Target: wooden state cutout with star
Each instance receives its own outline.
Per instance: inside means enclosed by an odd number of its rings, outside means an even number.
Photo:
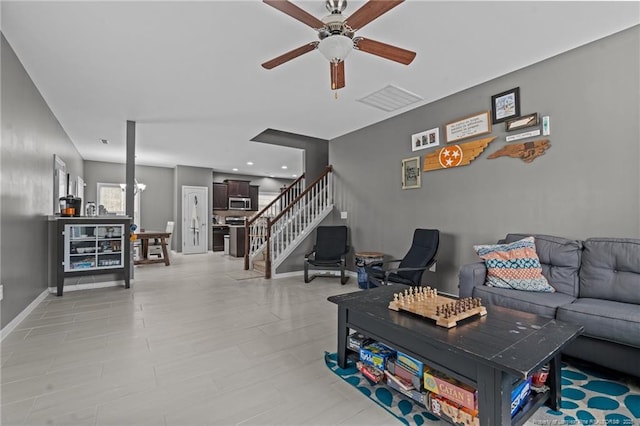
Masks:
[[[497,137],[490,137],[453,145],[446,146],[438,150],[432,152],[424,156],[423,172],[431,171],[468,165],[484,151],[484,149]]]

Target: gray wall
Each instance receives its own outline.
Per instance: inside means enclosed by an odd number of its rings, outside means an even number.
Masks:
[[[182,186],[199,186],[208,188],[208,199],[206,205],[209,206],[207,217],[207,224],[205,228],[207,230],[208,246],[208,250],[212,250],[212,236],[210,230],[212,230],[212,211],[211,207],[212,187],[212,176],[213,170],[209,168],[194,167],[178,165],[175,170],[173,196],[175,203],[174,216],[176,220],[173,244],[178,252],[182,252]]]
[[[305,179],[308,184],[312,182],[322,174],[325,168],[329,163],[328,144],[327,140],[301,135],[272,129],[268,129],[251,139],[253,141],[301,149],[304,150],[304,167]]]
[[[1,84],[2,134],[0,168],[1,191],[0,214],[0,281],[4,288],[4,299],[0,302],[1,326],[5,326],[32,302],[47,288],[48,272],[48,249],[46,216],[53,214],[54,180],[54,153],[63,159],[72,180],[83,173],[82,159],[28,75],[6,39],[1,36]]]
[[[457,293],[458,271],[462,265],[477,260],[472,245],[495,242],[509,232],[541,233],[580,239],[599,236],[640,238],[640,130],[639,126],[640,108],[640,26],[630,29],[336,139],[329,143],[329,158],[336,170],[338,210],[348,211],[352,242],[355,250],[377,250],[397,258],[404,255],[410,243],[413,230],[419,227],[440,229],[442,236],[437,272],[426,279],[444,291]],[[477,112],[490,109],[490,96],[520,86],[522,114],[537,112],[551,117],[551,149],[528,165],[519,159],[505,157],[489,160],[485,157],[506,144],[503,124],[494,125],[492,136],[498,137],[470,166],[422,173],[422,188],[401,190],[401,160],[418,154],[423,158],[428,151],[411,152],[410,135],[438,126],[443,136],[444,124]]]
[[[139,183],[144,183],[147,187],[142,193],[140,199],[140,221],[139,228],[143,227],[147,230],[164,231],[168,221],[174,220],[174,204],[173,191],[174,169],[170,168],[136,165],[135,170],[135,176]],[[94,161],[88,161],[84,161],[85,176],[85,201],[97,201],[97,183],[125,183],[125,164]],[[172,237],[171,241],[172,249],[175,249],[176,240]]]

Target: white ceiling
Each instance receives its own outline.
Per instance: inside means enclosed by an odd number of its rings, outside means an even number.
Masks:
[[[177,164],[212,168],[219,171],[265,176],[287,177],[302,172],[301,151],[249,141],[253,137],[268,128],[328,139],[342,135],[621,30],[640,23],[640,2],[512,2],[406,1],[360,30],[356,34],[418,52],[415,61],[408,67],[355,50],[346,60],[346,86],[336,100],[330,88],[329,65],[317,50],[268,71],[259,64],[316,39],[316,31],[259,1],[162,1],[46,2],[2,1],[2,31],[81,155],[88,160],[125,162],[125,120],[137,121],[137,164],[173,167]],[[355,101],[389,84],[393,84],[424,97],[424,101],[393,113],[386,113]],[[327,14],[322,0],[294,2],[318,18]],[[363,2],[350,0],[344,15],[352,14]],[[108,146],[99,141],[108,138]]]

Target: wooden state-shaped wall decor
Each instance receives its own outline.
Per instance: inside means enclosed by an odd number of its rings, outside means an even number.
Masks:
[[[489,159],[493,159],[504,156],[521,159],[526,163],[530,163],[538,157],[544,154],[546,150],[550,148],[550,143],[548,139],[541,139],[539,140],[515,144],[509,144],[500,149],[487,157]]]
[[[481,154],[484,150],[496,137],[489,137],[459,144],[446,146],[438,150],[432,152],[424,156],[424,162],[423,171],[429,171],[463,166],[467,165]]]

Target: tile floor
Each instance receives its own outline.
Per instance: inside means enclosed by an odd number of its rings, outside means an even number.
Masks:
[[[270,280],[262,278],[236,279],[252,276],[242,272],[242,260],[211,252],[203,255],[173,255],[171,267],[160,264],[136,267],[131,290],[120,287],[68,292],[62,298],[51,294],[1,343],[1,422],[2,426],[25,425],[140,425],[400,425],[397,420],[328,370],[323,361],[324,351],[336,351],[337,307],[326,300],[327,296],[358,290],[355,277],[342,287],[337,279],[319,278],[306,285],[301,277]]]
[[[1,425],[268,425],[334,424],[395,425],[397,420],[328,371],[323,360],[323,352],[336,350],[336,306],[325,299],[330,295],[358,290],[355,278],[342,287],[337,279],[319,278],[305,285],[301,277],[270,280],[260,278],[235,280],[242,268],[242,260],[211,252],[204,255],[172,255],[172,266],[148,265],[136,267],[135,281],[129,290],[119,287],[68,292],[62,298],[51,294],[1,343]]]

